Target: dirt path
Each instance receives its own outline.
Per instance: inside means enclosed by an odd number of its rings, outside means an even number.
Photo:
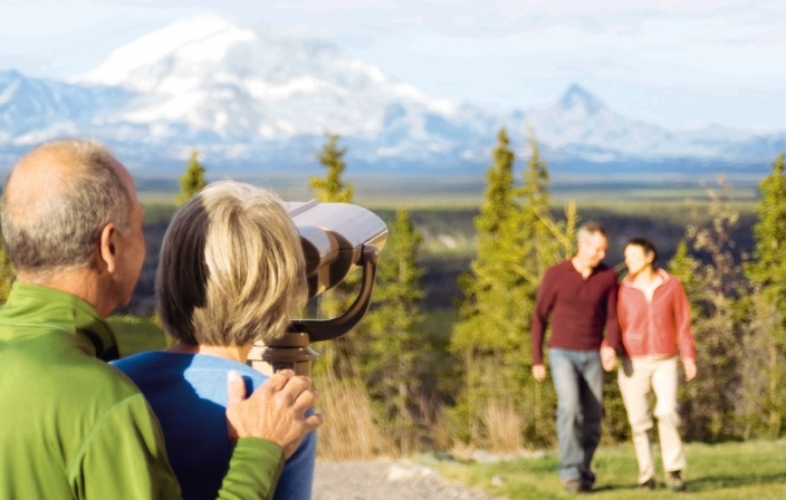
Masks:
[[[312,500],[377,500],[428,499],[450,500],[454,499],[467,500],[494,500],[489,496],[477,490],[469,489],[448,481],[438,475],[436,471],[426,466],[400,461],[391,461],[377,460],[358,462],[340,462],[318,461],[316,465],[315,479]]]

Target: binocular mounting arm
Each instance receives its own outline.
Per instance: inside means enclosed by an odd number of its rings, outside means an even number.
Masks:
[[[311,362],[318,357],[318,353],[309,347],[310,342],[333,340],[346,334],[362,319],[370,306],[380,252],[374,245],[364,245],[359,264],[363,273],[361,288],[357,297],[348,310],[338,317],[326,320],[306,319],[293,320],[290,324],[287,333],[281,338],[265,342],[265,347],[259,353],[258,346],[255,346],[249,358],[253,366],[263,372],[277,371],[284,369],[293,369],[297,375],[311,376]]]
[[[374,286],[379,255],[379,251],[374,245],[365,245],[362,250],[362,257],[359,263],[363,273],[361,288],[358,296],[348,310],[338,317],[326,320],[306,319],[293,320],[289,325],[288,334],[295,333],[307,333],[310,342],[332,340],[347,334],[362,319],[370,306],[372,293]],[[271,346],[270,341],[266,345]]]

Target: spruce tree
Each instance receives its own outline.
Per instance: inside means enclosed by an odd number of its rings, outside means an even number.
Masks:
[[[501,362],[499,358],[503,346],[501,340],[509,337],[506,332],[512,306],[506,281],[509,275],[500,251],[501,230],[515,209],[513,168],[515,157],[506,131],[503,127],[499,132],[497,145],[492,153],[493,163],[487,170],[487,184],[485,192],[485,201],[475,222],[477,230],[477,255],[470,265],[470,272],[462,276],[459,281],[464,297],[459,309],[459,320],[454,326],[451,338],[451,350],[462,362],[465,381],[465,387],[452,414],[461,437],[475,444],[488,446],[492,430],[488,417],[489,409],[502,399],[502,394],[492,394],[499,386],[494,382],[506,380],[505,375],[498,372]]]
[[[520,209],[509,219],[506,231],[513,235],[507,242],[519,249],[515,256],[516,261],[513,268],[516,272],[520,284],[525,287],[523,291],[526,301],[522,305],[525,309],[522,314],[528,319],[527,328],[534,309],[535,293],[541,277],[547,268],[570,255],[575,222],[575,213],[562,223],[556,221],[550,211],[549,176],[547,163],[541,160],[539,148],[534,134],[531,130],[528,141],[530,153],[524,172],[524,185],[515,192],[520,202]]]
[[[565,257],[564,251],[575,219],[573,214],[568,223],[556,223],[549,210],[548,179],[547,164],[541,160],[535,137],[530,137],[531,154],[524,175],[523,187],[515,187],[513,169],[514,157],[506,131],[502,129],[498,136],[498,143],[493,153],[494,163],[488,170],[484,204],[476,220],[478,252],[471,264],[471,271],[460,280],[464,296],[451,340],[452,351],[463,360],[465,387],[453,414],[463,437],[477,445],[499,447],[520,447],[522,437],[541,441],[550,434],[551,418],[547,413],[552,397],[544,394],[539,386],[527,392],[523,387],[531,382],[528,375],[531,356],[529,328],[537,285],[545,268]],[[508,424],[500,426],[499,419],[504,419]]]
[[[783,422],[786,409],[786,399],[781,388],[786,380],[786,370],[783,366],[786,348],[786,260],[784,256],[786,249],[786,174],[784,170],[784,155],[782,152],[772,164],[772,173],[763,179],[760,183],[761,198],[757,207],[758,220],[753,229],[755,244],[753,255],[754,259],[745,269],[748,277],[755,287],[754,316],[762,334],[772,340],[767,347],[767,359],[768,387],[765,406],[769,415],[769,433],[774,436],[780,435],[784,426]]]
[[[477,255],[471,264],[471,271],[459,278],[464,297],[460,310],[460,318],[466,322],[472,322],[480,316],[479,310],[482,306],[479,302],[490,289],[497,277],[494,269],[498,261],[497,251],[501,228],[511,216],[516,207],[513,200],[514,188],[513,166],[515,158],[506,130],[502,128],[498,134],[498,143],[492,154],[494,162],[488,169],[486,174],[487,182],[485,193],[485,202],[481,207],[479,216],[475,218],[478,250]],[[469,348],[482,346],[486,343],[473,337],[477,330],[468,324],[464,327],[460,324],[454,335],[454,345]]]
[[[344,159],[348,148],[339,146],[340,136],[336,134],[326,134],[327,141],[317,154],[317,158],[326,171],[324,177],[312,176],[309,183],[317,201],[327,203],[349,203],[353,201],[354,190],[352,185],[342,180],[346,165]],[[340,377],[356,377],[359,371],[359,360],[365,349],[363,335],[356,334],[364,327],[364,322],[354,328],[356,333],[351,339],[346,336],[324,344],[321,348],[323,354],[317,367]],[[356,269],[348,275],[341,284],[323,293],[318,300],[318,313],[321,317],[330,318],[340,315],[351,305],[359,290],[359,273]]]
[[[317,159],[327,170],[324,178],[313,176],[310,180],[310,186],[316,196],[317,201],[323,202],[346,203],[352,203],[354,191],[352,184],[343,182],[342,176],[346,166],[344,160],[347,151],[347,147],[339,147],[340,134],[326,134],[327,141],[317,155]]]
[[[177,205],[181,206],[206,185],[205,173],[205,169],[198,159],[198,152],[193,150],[185,171],[180,178],[181,192],[176,199]]]
[[[759,182],[761,197],[757,207],[758,220],[753,229],[755,244],[752,263],[746,267],[746,272],[752,282],[761,288],[761,296],[779,317],[778,327],[769,333],[775,337],[781,345],[786,346],[786,260],[784,256],[786,252],[786,174],[784,170],[784,155],[782,152],[772,164],[772,173]]]
[[[487,186],[485,192],[485,202],[481,208],[480,214],[475,221],[478,232],[478,237],[488,238],[492,240],[497,238],[503,224],[510,216],[515,207],[513,197],[514,174],[513,170],[515,159],[515,154],[510,146],[510,141],[506,130],[503,126],[498,133],[497,139],[498,143],[492,153],[493,164],[487,171]]]
[[[566,211],[566,220],[556,221],[550,210],[550,182],[547,163],[542,160],[534,132],[530,129],[528,138],[529,156],[523,175],[523,185],[515,191],[521,206],[509,220],[505,229],[507,237],[502,240],[501,254],[509,256],[509,266],[512,272],[510,286],[517,310],[510,343],[519,347],[507,350],[507,364],[515,368],[515,380],[522,410],[527,409],[527,418],[523,421],[524,437],[531,443],[541,445],[549,442],[553,427],[553,412],[556,404],[552,387],[534,381],[530,376],[532,363],[531,340],[531,320],[533,316],[537,289],[547,268],[572,255],[572,243],[576,220],[575,207],[571,202]]]
[[[413,224],[407,211],[400,208],[390,229],[390,237],[385,246],[385,257],[380,263],[374,297],[374,309],[369,315],[371,342],[369,357],[364,368],[367,374],[369,391],[378,402],[382,412],[382,420],[390,426],[391,432],[387,433],[398,445],[402,454],[407,455],[417,443],[419,437],[416,423],[422,418],[416,412],[430,402],[421,400],[424,369],[423,357],[429,353],[424,347],[424,337],[418,328],[422,320],[420,304],[425,295],[421,281],[423,273],[416,260],[422,237]]]

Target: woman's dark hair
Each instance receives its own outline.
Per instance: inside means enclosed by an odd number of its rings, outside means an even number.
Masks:
[[[653,267],[658,258],[658,252],[655,246],[651,241],[646,238],[642,237],[636,237],[629,239],[625,246],[626,247],[633,245],[633,246],[637,246],[643,249],[645,253],[652,253],[653,257]]]

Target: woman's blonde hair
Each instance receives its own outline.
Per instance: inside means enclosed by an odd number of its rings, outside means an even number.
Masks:
[[[304,260],[298,232],[278,197],[270,191],[239,182],[223,181],[211,184],[198,193],[176,212],[164,237],[156,279],[156,290],[159,314],[167,334],[189,345],[248,345],[256,341],[275,338],[283,335],[292,315],[305,303],[307,295]]]

